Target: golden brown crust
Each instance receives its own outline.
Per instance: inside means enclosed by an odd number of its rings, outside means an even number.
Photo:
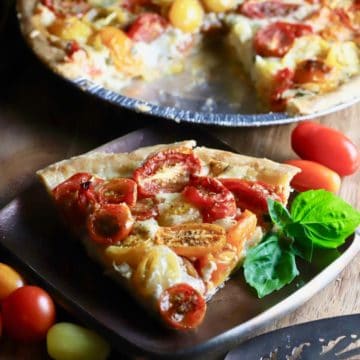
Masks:
[[[305,115],[320,112],[335,106],[354,101],[358,98],[360,101],[360,75],[357,75],[349,80],[349,82],[345,83],[341,86],[333,91],[325,94],[319,95],[307,96],[294,98],[289,100],[287,106],[287,111],[291,114],[303,114]]]

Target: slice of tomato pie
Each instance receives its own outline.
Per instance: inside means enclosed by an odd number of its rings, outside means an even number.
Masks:
[[[225,282],[236,265],[244,259],[248,248],[258,243],[261,239],[265,224],[263,215],[267,212],[266,199],[270,197],[285,204],[290,192],[289,182],[297,172],[297,168],[270,161],[203,147],[197,147],[193,140],[178,143],[141,148],[130,153],[103,153],[93,152],[51,165],[37,172],[53,199],[65,223],[82,241],[89,255],[103,266],[107,273],[126,287],[138,301],[153,312],[159,315],[168,326],[178,329],[192,329],[200,324],[206,312],[206,303]]]

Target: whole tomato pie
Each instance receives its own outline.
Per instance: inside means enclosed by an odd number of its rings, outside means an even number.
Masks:
[[[185,60],[202,51],[202,43],[216,32],[222,35],[218,39],[234,50],[230,56],[235,57],[256,89],[260,109],[267,111],[284,111],[297,114],[314,113],[334,105],[350,101],[359,96],[360,84],[360,0],[18,0],[18,9],[23,31],[34,49],[54,70],[71,79],[83,78],[118,92],[135,80],[150,81],[183,72]],[[244,80],[234,77],[233,82]],[[217,56],[224,56],[221,51]]]
[[[248,250],[259,243],[265,231],[270,230],[267,221],[267,198],[286,204],[290,190],[289,182],[300,169],[265,159],[260,159],[205,147],[196,147],[195,141],[190,140],[171,144],[141,148],[130,153],[89,153],[56,163],[37,173],[46,187],[67,226],[80,239],[91,257],[102,265],[106,273],[119,282],[144,306],[171,328],[183,330],[194,329],[200,325],[206,313],[206,303],[221,288],[232,272],[245,258]]]

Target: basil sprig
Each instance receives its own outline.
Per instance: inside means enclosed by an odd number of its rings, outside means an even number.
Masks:
[[[324,190],[311,190],[302,193],[295,198],[289,211],[280,203],[268,198],[268,206],[269,214],[274,225],[274,232],[265,236],[260,244],[248,251],[244,264],[244,273],[246,281],[255,288],[259,298],[263,297],[281,288],[292,281],[299,274],[294,257],[298,256],[310,262],[313,256],[314,248],[335,249],[344,243],[360,224],[360,213],[342,199],[331,193]]]

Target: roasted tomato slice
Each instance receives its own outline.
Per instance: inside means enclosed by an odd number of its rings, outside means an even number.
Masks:
[[[124,202],[119,204],[106,204],[102,205],[90,214],[87,221],[87,228],[91,239],[97,243],[105,245],[110,245],[118,243],[128,236],[132,229],[134,221],[129,208]]]
[[[206,302],[200,293],[189,285],[184,283],[177,284],[163,291],[159,299],[159,309],[162,317],[166,324],[173,328],[180,330],[184,330],[193,329],[199,326],[203,320],[206,310]]]
[[[183,195],[187,201],[193,204],[200,209],[205,222],[210,222],[229,216],[234,216],[236,213],[236,203],[233,195],[219,180],[211,177],[207,177],[193,176],[190,181],[190,185],[186,186],[183,191]]]
[[[285,55],[290,49],[294,42],[295,38],[306,35],[312,33],[312,27],[308,25],[303,24],[289,23],[283,22],[277,21],[279,22],[272,23],[265,27],[260,29],[256,34],[254,40],[254,48],[257,54],[267,57],[281,57]]]
[[[294,71],[288,68],[285,68],[278,71],[274,77],[274,82],[273,80],[274,87],[270,95],[270,106],[272,111],[281,111],[285,110],[286,104],[286,99],[282,96],[285,91],[291,88],[294,84]]]
[[[276,187],[259,181],[251,181],[240,179],[231,179],[225,178],[220,180],[225,187],[231,191],[234,195],[236,200],[237,206],[243,209],[248,209],[258,214],[267,213],[268,210],[267,205],[267,198],[271,198],[274,200],[284,203],[285,201],[284,197],[278,193]]]
[[[132,40],[136,41],[140,41],[144,42],[149,43],[153,41],[159,37],[166,29],[168,25],[166,19],[159,15],[155,13],[144,13],[138,17],[130,27],[127,34]]]
[[[136,182],[131,179],[123,178],[118,178],[105,181],[99,186],[97,190],[100,203],[105,204],[118,204],[124,202],[131,206],[135,205],[137,198],[137,186]]]
[[[145,220],[151,218],[156,218],[159,214],[157,205],[153,198],[145,198],[144,199],[140,199],[132,206],[131,207],[131,212],[134,217],[138,220]]]
[[[135,170],[133,177],[136,182],[137,181],[139,194],[143,197],[150,197],[162,192],[180,192],[188,182],[190,175],[194,174],[199,171],[201,167],[199,159],[194,155],[190,149],[184,149],[184,151],[177,149],[169,149],[171,150],[161,151],[149,157],[141,167]]]
[[[95,185],[102,182],[102,179],[94,178],[90,173],[77,173],[54,188],[52,192],[56,203],[62,213],[71,223],[76,224],[84,220],[89,211],[90,211],[96,202],[96,198],[94,190]]]
[[[321,60],[317,60],[309,59],[310,60],[305,60],[299,63],[296,68],[294,76],[294,82],[300,84],[313,82],[318,83],[324,81],[325,76],[331,71],[331,68],[327,65]]]
[[[261,18],[282,17],[286,16],[295,11],[299,8],[299,4],[285,3],[278,0],[271,0],[269,1],[248,1],[243,3],[239,8],[239,12],[244,15],[251,18]]]
[[[91,6],[86,1],[82,0],[42,0],[42,4],[47,7],[57,15],[61,17],[72,16],[74,15],[79,16],[83,15],[90,10]]]

